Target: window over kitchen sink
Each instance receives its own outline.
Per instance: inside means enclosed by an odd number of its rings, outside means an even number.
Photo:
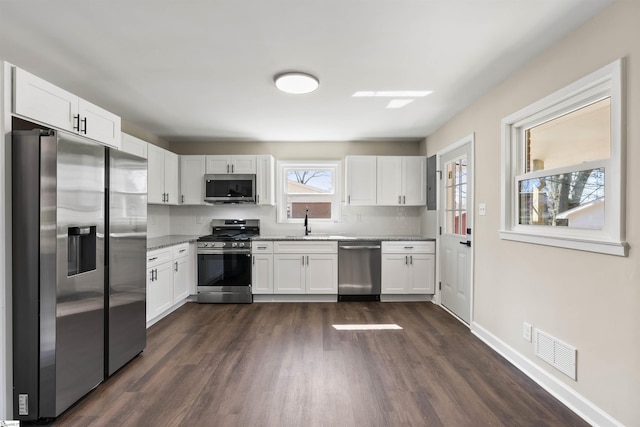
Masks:
[[[303,222],[308,209],[309,218],[321,221],[338,221],[340,214],[339,172],[341,166],[339,161],[280,161],[278,165],[278,222],[289,223]]]

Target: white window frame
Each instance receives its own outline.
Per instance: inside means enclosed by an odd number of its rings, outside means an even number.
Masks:
[[[564,88],[502,119],[502,197],[500,238],[508,240],[623,256],[628,256],[628,246],[625,240],[625,113],[624,106],[625,102],[623,59],[619,59]],[[525,172],[525,130],[533,127],[607,97],[611,98],[610,157],[604,161],[596,163],[605,166],[605,223],[602,229],[594,230],[538,225],[527,225],[519,224],[519,199],[517,182]],[[554,174],[553,169],[542,172],[545,176]],[[588,169],[589,164],[579,165],[578,169]]]
[[[304,218],[287,218],[287,176],[284,171],[287,169],[327,169],[332,171],[333,175],[334,192],[331,196],[331,218],[312,218],[313,223],[322,223],[339,222],[341,211],[340,207],[341,197],[341,177],[340,173],[342,168],[341,161],[337,160],[333,161],[277,161],[277,200],[279,201],[277,205],[277,223],[303,223]]]

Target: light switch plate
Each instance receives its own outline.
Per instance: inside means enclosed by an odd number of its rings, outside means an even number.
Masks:
[[[480,203],[478,206],[478,214],[481,216],[485,216],[486,214],[486,204],[484,203]]]

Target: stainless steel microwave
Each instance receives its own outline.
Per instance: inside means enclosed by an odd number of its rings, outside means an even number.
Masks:
[[[256,174],[207,174],[204,176],[205,194],[204,202],[212,203],[256,203]]]

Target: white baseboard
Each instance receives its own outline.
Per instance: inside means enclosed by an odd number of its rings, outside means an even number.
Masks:
[[[471,332],[488,345],[526,375],[570,409],[587,422],[594,426],[611,427],[625,427],[619,422],[598,407],[561,381],[542,369],[494,335],[484,328],[475,322],[471,323]]]

